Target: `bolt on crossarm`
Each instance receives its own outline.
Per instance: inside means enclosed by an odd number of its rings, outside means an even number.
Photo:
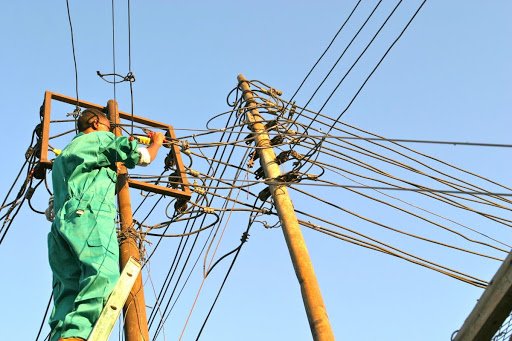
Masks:
[[[282,226],[282,230],[289,250],[294,269],[301,287],[301,291],[313,339],[320,341],[330,341],[335,339],[327,314],[325,306],[305,241],[303,236],[286,186],[282,185],[268,185]],[[281,174],[279,166],[276,162],[276,157],[262,118],[257,108],[252,91],[246,78],[241,73],[238,77],[239,86],[243,93],[243,97],[248,102],[247,120],[251,127],[256,144],[256,150],[259,156],[261,165],[267,179],[277,179]]]
[[[121,163],[117,163],[118,173],[117,183],[118,197],[118,202],[120,214],[120,218],[121,232],[124,236],[120,244],[120,258],[121,268],[124,268],[131,256],[140,262],[140,252],[136,241],[128,231],[133,228],[133,217],[132,213],[127,168]],[[150,341],[147,322],[143,285],[141,272],[138,277],[125,304],[124,309],[125,325],[124,323],[125,337],[125,341]],[[121,136],[120,119],[117,104],[115,100],[109,100],[107,106],[109,118],[114,125],[113,133],[117,136]]]

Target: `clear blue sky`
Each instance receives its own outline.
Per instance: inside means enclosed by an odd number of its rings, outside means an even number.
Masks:
[[[356,0],[346,1],[266,1],[254,2],[218,1],[187,5],[182,2],[132,1],[132,67],[137,79],[134,85],[135,113],[182,128],[201,129],[214,114],[228,110],[224,97],[235,85],[238,72],[283,90],[285,99],[290,97],[352,9]],[[344,117],[346,122],[390,138],[398,138],[511,143],[512,49],[510,45],[512,4],[508,1],[443,1],[429,0]],[[482,290],[409,263],[308,231],[304,232],[336,337],[341,340],[448,340],[452,332],[460,327]],[[4,163],[0,193],[5,194],[24,159],[45,89],[74,97],[74,72],[65,2],[4,2],[0,17],[2,51],[0,55],[3,132]],[[250,241],[245,245],[201,339],[205,340],[307,340],[311,338],[298,286],[280,229],[266,230],[259,225],[252,229]],[[43,218],[24,207],[0,248],[1,270],[0,292],[2,303],[0,339],[34,340],[51,290],[51,274],[46,258],[46,235],[51,225]],[[70,1],[75,39],[81,99],[101,104],[113,97],[112,86],[97,78],[96,71],[112,71],[111,9],[108,1]],[[511,186],[512,151],[508,148],[420,145],[415,148]],[[323,111],[335,118],[421,2],[406,0],[361,65]],[[296,100],[304,103],[377,1],[363,1],[353,23],[334,45]],[[128,72],[126,2],[116,2],[116,59],[118,73]],[[194,340],[225,268],[205,284],[205,291],[192,317],[183,340]],[[500,263],[480,260],[460,262],[455,254],[441,254],[437,259],[489,281]],[[199,274],[166,325],[166,340],[174,340],[179,336],[198,285]],[[165,251],[151,264],[152,278],[158,287],[176,244],[168,242]],[[384,0],[375,21],[371,22],[357,46],[359,52],[397,2]],[[235,247],[246,218],[233,220],[218,255]],[[389,216],[377,206],[357,207],[348,203],[349,208],[375,214],[401,227],[417,221]],[[343,73],[338,69],[311,107],[316,110]],[[117,95],[121,110],[130,111],[128,85],[120,84]],[[487,222],[462,215],[456,217],[485,232]],[[47,199],[42,188],[34,204],[42,209]],[[321,214],[314,205],[302,198],[295,203]],[[505,241],[510,241],[511,233],[504,228],[496,234]],[[338,193],[323,191],[328,199],[343,202]],[[437,249],[413,249],[435,258]],[[326,212],[330,220],[343,221],[343,217]],[[151,289],[147,288],[148,301],[152,301]]]

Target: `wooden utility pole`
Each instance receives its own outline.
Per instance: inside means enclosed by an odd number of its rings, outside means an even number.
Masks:
[[[133,219],[129,187],[126,167],[122,163],[118,163],[117,167],[118,171],[117,184],[121,232],[123,236],[120,246],[120,258],[121,268],[128,262],[131,256],[140,262],[140,252],[136,241],[130,232],[133,228]],[[149,336],[142,278],[142,273],[139,273],[136,281],[124,306],[124,321],[125,341],[149,341]],[[117,102],[113,100],[109,100],[107,106],[109,118],[114,125],[113,133],[117,136],[122,136],[122,131],[119,125],[120,121]]]
[[[456,335],[453,341],[470,341],[491,340],[512,310],[512,251],[504,261],[492,279],[489,285],[485,290],[475,306]]]
[[[282,185],[268,185],[278,214],[294,268],[301,287],[301,291],[313,339],[321,341],[330,341],[335,339],[328,318],[327,313],[305,242],[286,187]],[[259,156],[261,165],[267,179],[277,179],[281,174],[279,166],[276,162],[276,156],[273,150],[262,118],[258,110],[248,82],[241,73],[238,77],[239,86],[243,92],[243,96],[248,104],[247,118],[251,127],[256,144],[256,150]]]

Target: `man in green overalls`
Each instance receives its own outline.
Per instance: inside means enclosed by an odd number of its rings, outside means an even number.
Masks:
[[[126,137],[116,137],[110,131],[110,122],[101,111],[94,109],[86,109],[77,120],[79,133],[54,161],[52,171],[55,219],[48,236],[49,262],[53,272],[53,294],[54,306],[49,322],[52,330],[50,341],[86,340],[99,316],[106,301],[119,277],[119,250],[115,222],[116,215],[115,192],[117,176],[115,162],[122,162],[129,168],[139,165],[147,165],[155,158],[164,140],[162,133],[155,133],[152,137],[152,143],[146,148],[138,146],[136,142]]]

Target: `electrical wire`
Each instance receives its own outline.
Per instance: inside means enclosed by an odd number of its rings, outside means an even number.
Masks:
[[[53,292],[52,292],[49,299],[46,307],[45,312],[36,336],[35,341],[38,341],[42,331],[48,315],[50,309],[51,303],[53,299]]]
[[[400,33],[392,43],[378,62],[370,73],[366,78],[355,94],[346,106],[338,116],[327,132],[327,135],[332,130],[335,123],[339,122],[340,118],[346,113],[360,93],[369,80],[378,68],[382,63],[391,50],[393,48],[403,35],[426,2],[426,0],[423,0],[422,2]],[[395,11],[403,0],[400,0],[397,4],[384,23],[382,24],[377,33],[372,39],[363,52],[358,58],[355,62],[357,63],[367,49]],[[332,97],[343,81],[346,77],[344,76],[331,93],[318,112],[321,112],[328,102]],[[315,149],[317,152],[321,146],[321,141]],[[352,66],[346,74],[352,70]]]
[[[112,31],[112,55],[113,73],[115,76],[116,72],[116,56],[115,49],[116,51],[115,44],[115,0],[111,0],[111,11]],[[113,96],[115,101],[117,101],[116,90],[116,83],[118,83],[114,81],[113,83],[112,81],[113,87]]]
[[[79,106],[78,82],[78,71],[76,57],[74,39],[74,35],[71,17],[69,4],[69,0],[66,0],[67,15],[70,29],[71,43],[73,59],[74,64],[75,82],[76,104],[77,109]]]
[[[349,14],[328,45],[317,60],[309,71],[304,78],[299,86],[296,90],[291,97],[290,102],[292,102],[295,97],[298,93],[316,67],[323,58],[332,45],[344,28],[360,4],[362,0],[359,0],[353,8]]]
[[[129,87],[130,89],[131,112],[131,132],[130,136],[134,135],[133,134],[134,126],[133,127],[134,121],[133,119],[134,115],[134,102],[133,87],[133,83],[135,80],[132,70],[132,66],[131,45],[131,4],[130,0],[127,0],[127,7],[128,29],[128,61],[129,71],[128,75],[130,75]]]

